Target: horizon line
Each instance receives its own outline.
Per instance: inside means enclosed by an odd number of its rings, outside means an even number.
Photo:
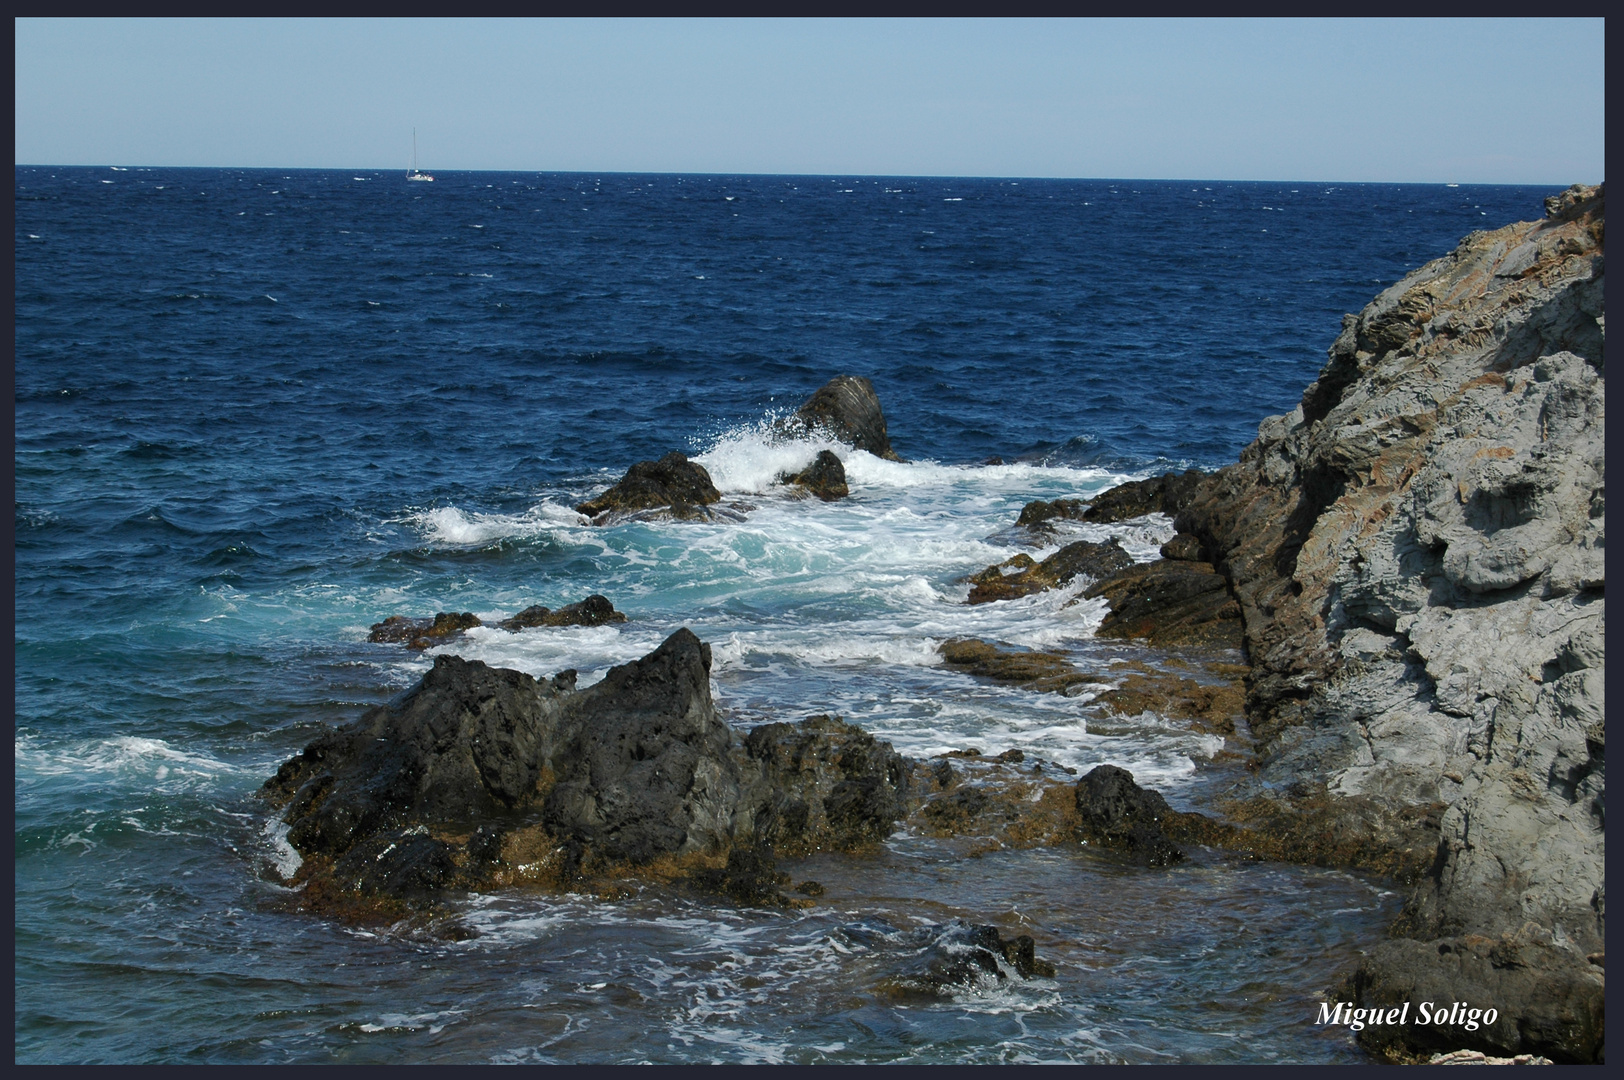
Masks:
[[[1563,189],[1580,184],[1599,187],[1606,181],[1543,182],[1539,181],[1345,180],[1291,178],[1161,177],[914,173],[715,171],[683,171],[600,169],[553,169],[444,168],[426,171],[448,174],[504,174],[601,176],[758,177],[930,180],[1063,181],[1118,183],[1136,182],[1159,183],[1259,183],[1332,184],[1341,186],[1380,185],[1504,187],[1554,187]],[[122,170],[186,169],[209,170],[343,172],[405,173],[396,167],[279,165],[204,165],[124,164],[104,163],[14,163],[14,169],[99,169]]]

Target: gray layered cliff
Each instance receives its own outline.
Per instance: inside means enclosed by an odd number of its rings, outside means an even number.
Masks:
[[[1407,908],[1399,929],[1412,939],[1534,934],[1547,964],[1578,964],[1568,975],[1600,986],[1600,968],[1582,958],[1604,948],[1605,550],[1604,189],[1576,187],[1548,201],[1546,219],[1468,236],[1454,252],[1413,272],[1345,322],[1326,366],[1295,412],[1266,420],[1238,463],[1207,479],[1177,519],[1180,530],[1198,536],[1240,603],[1249,663],[1248,708],[1261,762],[1255,793],[1286,802],[1341,803],[1392,817],[1430,807],[1440,814],[1438,857]]]

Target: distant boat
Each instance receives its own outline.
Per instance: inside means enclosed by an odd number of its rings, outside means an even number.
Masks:
[[[417,142],[415,128],[413,134],[413,147],[412,164],[406,176],[407,181],[417,181],[432,182],[435,178],[430,174],[422,172],[417,168]]]

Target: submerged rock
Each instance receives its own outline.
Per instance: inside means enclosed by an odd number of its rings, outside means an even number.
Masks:
[[[781,426],[789,434],[808,434],[819,429],[838,441],[891,461],[901,461],[890,444],[881,404],[868,378],[842,375],[831,380],[817,391]]]
[[[1038,691],[1064,692],[1070,686],[1092,681],[1091,677],[1081,672],[1062,654],[998,646],[982,640],[961,638],[945,641],[937,648],[947,666],[965,673],[1004,682],[1017,683]]]
[[[839,457],[829,450],[821,450],[811,464],[797,474],[781,474],[778,478],[779,483],[796,486],[824,501],[834,501],[849,495],[844,467]]]
[[[577,625],[594,626],[627,622],[627,616],[615,609],[610,601],[601,595],[595,594],[583,600],[555,610],[538,605],[528,607],[514,616],[501,621],[497,625],[502,629],[514,632],[528,628],[542,626],[552,627]]]
[[[681,452],[673,451],[657,461],[643,461],[632,465],[620,482],[594,498],[575,506],[576,511],[592,519],[595,524],[604,523],[613,514],[629,514],[641,511],[664,510],[677,520],[706,519],[710,516],[703,508],[722,499],[704,467],[691,461]]]
[[[572,671],[547,680],[443,655],[416,687],[344,728],[317,737],[264,785],[264,794],[283,811],[289,842],[304,859],[298,879],[311,906],[366,918],[365,901],[413,903],[456,889],[521,884],[553,886],[638,872],[762,903],[781,882],[763,877],[761,856],[729,859],[731,851],[855,849],[883,840],[905,813],[909,769],[890,746],[832,717],[760,727],[742,739],[718,717],[709,693],[710,648],[684,628],[640,660],[612,668],[600,683],[578,691]]]
[[[1067,545],[1039,563],[1026,554],[1018,554],[1003,563],[988,567],[968,579],[972,586],[967,603],[976,604],[1018,597],[1068,584],[1080,575],[1101,578],[1131,565],[1133,559],[1114,537],[1108,544],[1079,541]]]
[[[1021,979],[1052,978],[1057,972],[1052,964],[1036,956],[1034,939],[1024,933],[1006,940],[996,926],[955,923],[943,928],[929,930],[929,940],[913,957],[910,970],[883,980],[878,988],[885,996],[900,998],[936,998],[1007,981],[1013,976]]]

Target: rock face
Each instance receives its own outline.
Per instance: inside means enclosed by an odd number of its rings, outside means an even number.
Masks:
[[[1230,595],[1226,580],[1207,562],[1165,560],[1131,566],[1093,585],[1082,594],[1084,598],[1105,597],[1112,607],[1096,633],[1100,637],[1143,638],[1155,647],[1182,646],[1210,649],[1238,649],[1241,644],[1240,608]]]
[[[885,839],[905,812],[909,770],[889,745],[828,716],[758,728],[742,739],[717,716],[709,691],[710,651],[690,631],[679,630],[643,659],[611,669],[602,682],[578,691],[572,670],[543,683],[525,674],[444,655],[416,687],[345,728],[318,737],[265,784],[264,793],[283,810],[290,843],[306,861],[300,872],[310,903],[336,910],[364,901],[411,902],[451,889],[523,883],[559,885],[646,866],[671,876],[719,867],[735,848],[759,853],[724,871],[756,881],[719,890],[781,898],[770,868],[772,844],[785,851],[858,848]]]
[[[1063,547],[1040,563],[1025,554],[1019,554],[1003,563],[988,567],[968,579],[972,586],[967,603],[976,604],[1018,597],[1068,584],[1079,575],[1101,578],[1132,565],[1132,558],[1116,539],[1107,543],[1078,541]]]
[[[1239,462],[1200,482],[1177,515],[1178,530],[1197,538],[1238,603],[1249,662],[1248,715],[1259,744],[1258,796],[1290,802],[1293,783],[1322,790],[1327,814],[1356,805],[1375,845],[1383,824],[1432,806],[1443,806],[1435,862],[1396,930],[1426,947],[1395,943],[1368,961],[1353,985],[1372,1002],[1408,986],[1451,987],[1457,1001],[1488,986],[1462,958],[1473,940],[1542,927],[1553,943],[1529,977],[1553,999],[1566,1000],[1596,974],[1584,955],[1604,948],[1604,189],[1577,187],[1547,202],[1547,218],[1467,237],[1453,253],[1418,269],[1345,322],[1324,369],[1293,413],[1265,420]],[[1516,1047],[1485,1040],[1483,1048],[1544,1053],[1561,1060],[1589,1060],[1600,1053],[1599,1028],[1529,1020]]]
[[[780,483],[796,486],[824,501],[834,501],[847,496],[849,491],[843,464],[837,455],[828,450],[820,450],[810,466],[795,474],[783,474],[778,478]]]
[[[619,483],[592,499],[574,507],[599,525],[615,514],[628,514],[641,511],[666,510],[672,518],[683,520],[708,518],[703,507],[720,501],[721,495],[702,466],[690,461],[681,452],[673,451],[657,461],[645,461],[634,464]]]
[[[1082,520],[1097,523],[1114,523],[1153,513],[1177,514],[1184,508],[1205,478],[1205,473],[1191,469],[1182,474],[1169,473],[1142,481],[1129,482],[1101,492],[1080,516]]]
[[[806,433],[821,429],[837,440],[885,459],[895,461],[901,460],[891,447],[881,406],[871,383],[867,378],[843,375],[831,380],[811,396],[784,425],[791,433]]]

